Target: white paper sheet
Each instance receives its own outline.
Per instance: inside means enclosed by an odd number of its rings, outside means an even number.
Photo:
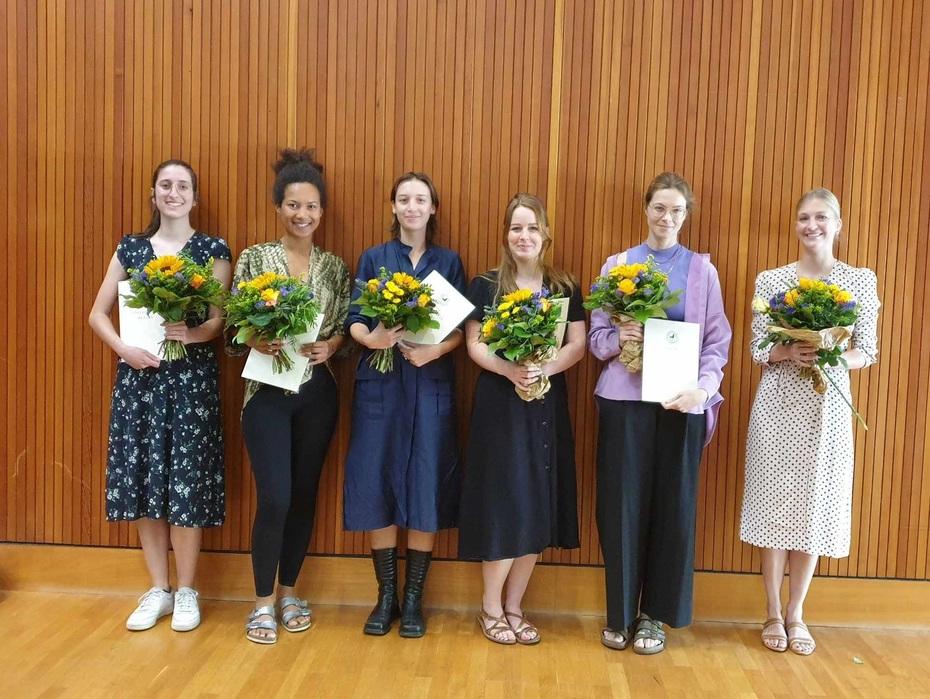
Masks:
[[[141,348],[163,359],[163,355],[160,351],[160,345],[165,337],[165,331],[163,325],[164,319],[159,315],[142,308],[132,308],[127,306],[125,296],[132,295],[129,279],[118,282],[118,296],[119,330],[122,341],[128,345]]]
[[[700,353],[700,343],[699,324],[657,319],[650,319],[645,322],[642,376],[642,400],[650,402],[664,402],[674,397],[683,391],[697,388]]]
[[[273,357],[252,349],[248,356],[241,375],[243,378],[250,379],[294,392],[298,391],[310,359],[300,354],[298,350],[301,345],[316,341],[323,321],[323,313],[321,311],[312,327],[305,333],[288,339],[285,343],[284,347],[293,361],[293,365],[290,370],[276,374],[273,369]]]
[[[556,348],[561,348],[563,343],[567,325],[567,321],[569,306],[569,298],[558,298],[556,299],[552,299],[552,302],[559,307],[559,323],[556,327]]]
[[[432,271],[422,282],[431,287],[436,308],[433,318],[439,322],[439,329],[427,328],[414,333],[408,331],[403,334],[401,339],[406,342],[431,345],[439,344],[474,310],[474,306],[461,294],[437,271]]]

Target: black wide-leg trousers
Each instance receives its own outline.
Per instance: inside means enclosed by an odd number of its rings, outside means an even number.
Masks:
[[[598,397],[599,423],[597,466],[597,521],[605,568],[607,599],[607,626],[616,631],[628,630],[639,611],[674,628],[691,623],[693,603],[693,574],[696,508],[699,469],[706,429],[705,415],[666,410],[656,403],[611,400]]]

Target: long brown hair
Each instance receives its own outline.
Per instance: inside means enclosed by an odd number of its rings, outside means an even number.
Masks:
[[[526,193],[518,193],[509,201],[503,220],[503,232],[500,263],[497,269],[498,277],[498,288],[496,297],[517,290],[516,275],[516,263],[512,255],[508,241],[510,224],[516,209],[522,207],[529,209],[535,214],[542,238],[542,247],[538,260],[538,265],[542,272],[544,282],[553,294],[570,295],[577,285],[571,275],[555,268],[546,261],[546,255],[551,247],[552,239],[548,218],[543,202],[537,196]]]
[[[152,193],[150,196],[150,203],[152,212],[151,219],[147,227],[142,232],[130,234],[135,237],[148,238],[157,232],[160,227],[160,213],[154,201],[154,191],[161,171],[168,166],[180,166],[187,170],[190,175],[194,199],[195,204],[199,199],[198,179],[195,172],[190,164],[183,160],[177,159],[169,159],[157,165],[152,175],[151,182]]]

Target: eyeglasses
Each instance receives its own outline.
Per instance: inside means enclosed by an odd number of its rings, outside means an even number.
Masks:
[[[653,215],[659,218],[664,217],[667,213],[674,219],[680,219],[687,215],[687,207],[678,207],[668,208],[661,204],[651,204],[649,208]]]

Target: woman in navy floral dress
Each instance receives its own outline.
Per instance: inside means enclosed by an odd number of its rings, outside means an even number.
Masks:
[[[203,527],[220,526],[224,519],[224,468],[216,354],[209,342],[223,331],[221,310],[211,307],[208,318],[189,318],[187,322],[165,323],[166,338],[184,342],[188,356],[174,361],[163,360],[141,348],[125,345],[111,323],[110,312],[117,299],[117,283],[128,278],[128,269],[141,267],[158,255],[185,253],[201,265],[214,258],[214,274],[228,288],[231,273],[229,248],[224,241],[193,230],[189,213],[197,201],[197,177],[191,167],[183,161],[169,160],[155,168],[152,184],[153,219],[145,232],[123,236],[110,262],[89,317],[91,328],[120,356],[111,405],[106,494],[107,520],[135,520],[152,584],[126,622],[129,630],[151,629],[160,617],[172,613],[172,629],[182,631],[194,629],[201,620],[193,584]],[[172,592],[168,577],[168,544],[175,552],[178,576],[178,592]]]

